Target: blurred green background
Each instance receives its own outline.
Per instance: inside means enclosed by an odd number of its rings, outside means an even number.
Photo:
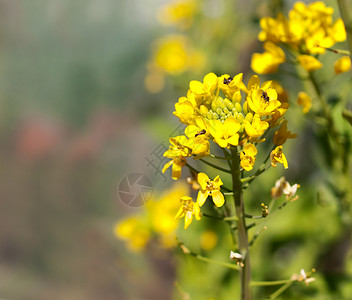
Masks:
[[[163,300],[171,298],[176,273],[184,288],[192,291],[196,285],[203,287],[193,292],[201,299],[212,296],[210,285],[219,282],[232,287],[222,294],[224,299],[235,292],[236,285],[231,285],[233,273],[213,267],[195,265],[193,261],[172,258],[170,250],[156,254],[147,251],[144,255],[131,254],[113,235],[114,224],[118,219],[143,210],[128,207],[119,200],[116,190],[123,176],[132,172],[144,172],[153,180],[155,192],[171,185],[171,178],[166,181],[149,166],[146,159],[162,141],[166,146],[169,137],[179,124],[176,117],[172,116],[173,106],[179,97],[185,95],[190,79],[200,80],[208,72],[236,74],[244,71],[246,83],[252,73],[249,68],[251,53],[262,50],[256,36],[259,31],[258,20],[265,15],[275,15],[276,10],[291,8],[292,1],[204,1],[198,16],[200,26],[190,34],[193,44],[204,50],[205,60],[203,68],[178,74],[167,80],[160,94],[151,94],[146,91],[144,82],[155,39],[175,31],[161,26],[156,19],[157,8],[168,1],[154,0],[137,1],[111,0],[0,0],[0,284],[0,299],[76,299]],[[306,125],[304,118],[293,113],[288,116],[290,130],[300,133],[300,139],[289,142],[290,170],[285,175],[292,181],[307,183],[300,191],[300,200],[267,223],[269,229],[265,239],[259,238],[252,257],[258,267],[254,274],[257,279],[279,279],[288,278],[302,267],[307,270],[319,263],[315,258],[322,254],[322,248],[335,239],[338,231],[334,203],[327,198],[321,207],[317,205],[316,190],[320,175],[311,159],[315,156],[315,150],[306,146],[312,138],[313,130],[311,124],[303,131]],[[283,172],[279,168],[258,181],[258,185],[252,191],[248,201],[259,202],[264,188],[268,192]],[[325,287],[321,282],[309,290],[308,297],[324,300]],[[293,100],[299,88],[297,79],[289,79],[284,87],[294,87],[289,92]],[[227,259],[230,248],[229,244],[213,255],[223,260]],[[295,287],[287,299],[303,299],[299,294],[304,287]],[[216,277],[195,279],[198,272],[212,274]],[[195,225],[192,240],[200,229]]]

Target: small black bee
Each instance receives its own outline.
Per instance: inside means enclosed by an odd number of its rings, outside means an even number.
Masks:
[[[206,133],[206,131],[207,130],[203,129],[194,136],[197,137],[198,136]]]
[[[269,97],[265,91],[262,91],[262,98],[267,102],[269,102],[270,98]]]
[[[234,78],[228,77],[230,78],[225,79],[227,78],[224,78],[223,83],[228,85],[233,79]]]

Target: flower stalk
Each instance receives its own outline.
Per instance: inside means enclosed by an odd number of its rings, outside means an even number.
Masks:
[[[252,298],[250,289],[251,273],[249,246],[248,235],[246,227],[245,212],[243,197],[241,177],[240,166],[240,159],[236,151],[231,151],[233,159],[231,163],[232,165],[231,169],[233,170],[232,177],[233,190],[234,194],[235,211],[237,219],[237,223],[238,243],[239,251],[244,258],[242,267],[240,271],[241,283],[241,300],[251,300]]]

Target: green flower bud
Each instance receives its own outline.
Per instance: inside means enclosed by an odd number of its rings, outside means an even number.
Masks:
[[[242,96],[240,91],[237,91],[233,94],[232,99],[233,104],[240,103],[242,99]]]
[[[253,118],[253,114],[250,112],[246,114],[245,119],[246,120],[251,123]]]
[[[235,106],[236,111],[239,113],[243,112],[242,111],[242,108],[240,103],[236,103]]]
[[[227,99],[226,98],[224,102],[226,106],[230,111],[234,108],[234,104]]]
[[[208,112],[209,111],[207,107],[203,105],[200,105],[200,114],[204,117],[206,117]]]
[[[237,120],[241,123],[243,123],[244,119],[244,115],[241,113],[239,113],[237,117]]]
[[[246,100],[243,105],[243,110],[244,114],[247,114],[248,112],[248,103]]]
[[[212,118],[213,120],[213,112],[212,111],[208,111],[206,115],[207,119],[211,120]]]

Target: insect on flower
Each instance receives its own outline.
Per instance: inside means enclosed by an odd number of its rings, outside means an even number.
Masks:
[[[262,98],[267,102],[269,102],[270,99],[267,93],[268,92],[262,91]]]
[[[195,136],[196,138],[198,136],[206,133],[206,131],[207,130],[203,129],[202,130],[198,132]]]
[[[229,78],[225,79],[227,78],[224,78],[223,83],[226,84],[228,84],[234,79],[230,77]]]

